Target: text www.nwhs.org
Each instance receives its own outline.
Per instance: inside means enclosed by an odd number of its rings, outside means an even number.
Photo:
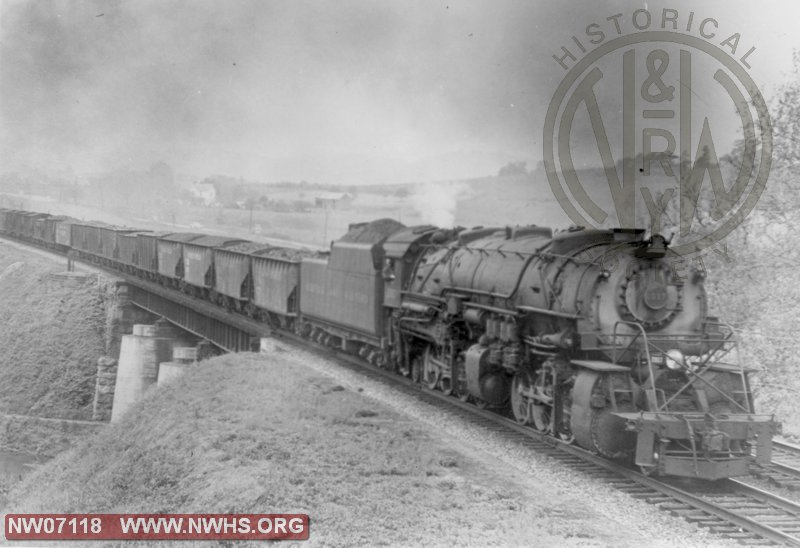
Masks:
[[[5,519],[5,535],[7,540],[304,540],[309,538],[309,517],[305,514],[6,514]]]

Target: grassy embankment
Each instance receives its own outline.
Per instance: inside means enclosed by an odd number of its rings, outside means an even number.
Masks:
[[[69,425],[54,421],[40,421],[36,417],[91,420],[97,359],[105,353],[106,316],[104,299],[106,288],[98,284],[96,277],[68,279],[53,277],[54,273],[64,271],[64,265],[0,242],[0,388],[0,451],[20,454],[23,461],[31,457],[48,458],[60,453],[94,429]],[[19,479],[19,474],[4,474],[0,475],[0,495],[4,495]]]
[[[104,354],[106,321],[102,289],[94,276],[83,279],[54,278],[51,274],[65,270],[65,265],[16,249],[0,241],[0,323],[0,413],[22,414],[54,418],[91,420],[97,358]]]
[[[193,374],[150,392],[125,418],[33,473],[11,496],[7,512],[302,512],[311,515],[311,541],[307,545],[523,545],[535,538],[538,545],[631,545],[629,538],[621,537],[612,524],[603,523],[582,502],[553,494],[538,499],[454,446],[453,442],[311,371],[278,350],[273,356],[246,354],[216,358],[197,365]]]

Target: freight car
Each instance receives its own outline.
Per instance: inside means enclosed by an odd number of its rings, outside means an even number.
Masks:
[[[244,240],[218,236],[204,235],[200,237],[185,241],[182,246],[184,271],[184,275],[182,289],[188,293],[208,299],[216,284],[215,263],[213,259],[215,251],[246,242]]]
[[[302,258],[313,255],[309,251],[278,247],[272,248],[251,254],[252,266],[252,296],[249,309],[253,311],[252,316],[286,329],[297,329],[297,319],[300,313],[300,302],[299,298]]]
[[[41,230],[39,231],[39,235],[37,235],[37,221],[50,216],[47,214],[32,212],[25,212],[18,216],[19,221],[18,228],[20,236],[28,241],[37,242],[41,241]]]
[[[202,234],[192,233],[174,233],[156,239],[158,280],[161,284],[169,286],[176,289],[180,289],[183,284],[184,273],[183,244],[202,237]]]
[[[99,222],[92,222],[74,221],[69,223],[71,227],[71,239],[73,248],[78,250],[80,256],[94,263],[109,267],[117,265],[118,259],[118,241],[119,235],[135,232],[135,229],[119,227]]]
[[[233,246],[214,249],[214,260],[216,276],[213,294],[216,302],[227,309],[245,314],[258,320],[268,322],[277,327],[294,330],[298,309],[298,297],[301,259],[309,254],[304,251],[279,247],[253,242],[242,242]]]
[[[632,460],[647,473],[713,479],[747,474],[749,464],[770,462],[772,436],[778,426],[772,417],[755,413],[747,369],[735,362],[735,333],[708,313],[703,271],[675,271],[668,241],[656,234],[646,239],[641,229],[589,230],[578,228],[557,232],[538,226],[440,230],[431,226],[410,227],[385,219],[355,225],[324,254],[295,252],[239,240],[194,234],[156,234],[85,223],[72,223],[72,246],[89,259],[177,289],[191,286],[197,296],[302,335],[319,343],[336,347],[463,400],[508,413],[522,424],[613,459]],[[33,240],[37,216],[2,209],[0,231],[23,240]]]
[[[70,221],[70,217],[5,209],[0,209],[0,232],[18,239],[35,243],[44,247],[64,252],[70,248],[71,238],[68,229],[66,237],[61,227]]]
[[[120,264],[123,271],[130,274],[136,274],[139,262],[137,251],[138,234],[149,234],[149,231],[132,231],[118,234],[117,241],[117,259]]]
[[[140,277],[146,280],[155,282],[159,280],[158,241],[172,234],[168,232],[138,232],[136,236],[135,265],[135,273]]]
[[[42,229],[41,236],[43,245],[51,249],[55,249],[64,252],[68,250],[71,242],[70,233],[70,224],[73,220],[65,216],[49,216],[36,222],[42,224]]]
[[[214,262],[216,273],[216,281],[215,292],[213,300],[221,306],[233,311],[242,312],[252,299],[253,286],[252,271],[252,255],[267,251],[270,246],[253,242],[242,242],[228,247],[217,249],[214,255]]]
[[[6,227],[6,223],[8,222],[10,210],[6,208],[0,208],[0,234],[8,234]]]

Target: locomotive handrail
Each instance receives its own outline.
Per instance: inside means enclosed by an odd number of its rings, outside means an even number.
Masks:
[[[583,318],[582,316],[575,314],[570,313],[553,311],[548,309],[541,308],[522,305],[518,305],[516,308],[525,312],[537,313],[540,314],[549,315],[562,318],[578,320]]]
[[[716,325],[723,326],[728,329],[728,334],[722,342],[732,342],[731,348],[726,348],[722,347],[713,352],[709,353],[699,366],[696,371],[689,368],[685,368],[687,375],[692,377],[691,380],[678,390],[667,403],[670,403],[698,380],[711,388],[735,406],[747,412],[753,411],[749,387],[741,361],[738,356],[738,338],[735,330],[731,325],[721,322],[716,322]],[[716,359],[712,364],[712,359],[720,349],[724,349],[723,356],[727,354],[735,348],[737,353],[736,366],[745,397],[747,406],[746,407],[738,402],[702,376],[707,371],[715,364],[720,362]]]
[[[481,303],[464,302],[464,307],[471,308],[475,308],[486,311],[513,317],[518,314],[508,309],[507,309],[480,304]]]
[[[650,345],[661,354],[666,356],[666,351],[649,341],[643,326],[638,323],[620,320],[615,323],[613,345],[612,362],[616,364],[617,354],[617,329],[620,324],[631,326],[637,329],[637,333],[619,335],[632,337],[627,346],[622,350],[622,354],[629,350],[639,337],[643,339],[649,375],[649,389],[652,394],[652,400],[659,411],[667,408],[679,396],[697,381],[701,381],[735,406],[750,412],[748,388],[743,369],[739,361],[739,374],[748,404],[746,408],[719,388],[701,375],[712,366],[711,359],[716,352],[711,352],[704,361],[699,370],[695,371],[688,367],[683,367],[685,374],[691,379],[660,406],[657,400],[657,393],[650,349]],[[730,334],[722,342],[729,341],[734,333],[730,326],[722,324],[731,329]],[[726,353],[731,350],[727,348]],[[739,342],[734,339],[734,343]]]
[[[735,328],[730,323],[718,321],[719,325],[726,327],[729,331],[730,335],[728,336],[734,339],[733,343],[736,353],[736,361],[739,366],[739,373],[741,380],[744,393],[748,404],[749,412],[755,412],[755,406],[752,397],[748,380],[745,374],[745,369],[742,363],[739,351],[739,346],[740,338]]]
[[[488,296],[489,297],[506,300],[512,298],[513,293],[505,294],[475,289],[456,286],[443,287],[443,291],[449,291],[462,292]]]
[[[621,320],[618,320],[614,326],[614,336],[613,345],[612,362],[616,364],[617,353],[616,355],[617,347],[616,341],[617,333],[617,327],[621,324],[632,326],[638,329],[638,333],[632,338],[628,345],[623,351],[623,355],[633,344],[641,334],[643,339],[649,375],[649,388],[647,389],[650,393],[649,401],[653,402],[654,406],[658,407],[657,394],[654,373],[647,335],[642,325],[638,323]]]
[[[695,383],[698,379],[722,396],[731,403],[745,411],[749,411],[749,409],[742,405],[701,375],[711,367],[710,363],[706,368],[697,372],[693,371],[689,368],[684,369],[687,375],[692,378],[672,396],[665,404],[666,406],[673,401],[687,389]],[[749,397],[748,399],[748,408],[749,406]]]
[[[446,302],[444,298],[439,297],[432,295],[427,295],[410,291],[404,290],[401,291],[401,295],[424,301],[434,301],[442,304]]]

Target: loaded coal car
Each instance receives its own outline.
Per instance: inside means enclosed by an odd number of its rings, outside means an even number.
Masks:
[[[390,355],[399,371],[409,371],[429,386],[500,410],[509,405],[517,422],[608,457],[634,461],[646,473],[713,479],[748,474],[749,464],[770,462],[772,438],[777,426],[772,416],[756,414],[748,378],[749,370],[734,361],[736,341],[733,331],[708,314],[703,271],[695,270],[681,275],[672,261],[681,259],[670,251],[667,240],[657,234],[644,240],[641,229],[594,230],[574,229],[555,234],[543,227],[487,228],[420,236],[420,245],[399,246],[389,258],[413,269],[396,287],[387,287],[385,304],[394,310],[395,348]]]
[[[17,210],[7,210],[5,217],[4,229],[7,234],[15,238],[20,238],[21,222],[21,216],[24,212]]]
[[[214,259],[216,274],[215,293],[217,302],[227,308],[286,329],[293,329],[298,310],[298,300],[301,258],[311,254],[304,250],[279,247],[253,242],[246,242],[215,250]]]
[[[9,223],[8,221],[9,232],[12,236],[18,239],[23,239],[23,216],[29,212],[18,210],[10,211],[8,215]]]
[[[47,241],[45,221],[52,217],[49,215],[43,217],[39,217],[34,220],[32,224],[33,230],[33,241],[38,244],[46,246]]]
[[[117,236],[117,259],[120,269],[125,272],[131,274],[136,274],[139,268],[138,249],[138,236],[141,234],[149,234],[149,231],[133,231],[129,232],[120,232]]]
[[[89,221],[73,222],[71,226],[73,247],[78,250],[82,257],[95,263],[113,267],[117,266],[117,238],[119,233],[130,233],[133,229],[118,227],[104,223]]]
[[[61,251],[67,251],[70,245],[69,228],[65,231],[61,226],[65,223],[74,220],[66,216],[49,216],[36,219],[34,223],[34,241],[40,245],[50,249],[55,249]],[[66,231],[66,239],[64,237]]]
[[[146,280],[156,282],[159,280],[158,246],[158,240],[171,235],[171,232],[147,232],[141,231],[135,234],[135,266],[137,274]]]
[[[56,248],[62,251],[67,251],[72,248],[72,225],[78,221],[70,217],[60,217],[54,220],[55,228],[55,236]]]
[[[356,353],[377,366],[385,362],[385,348],[388,342],[383,304],[384,282],[382,275],[382,267],[384,259],[383,242],[393,233],[404,227],[390,218],[377,221],[352,225],[346,235],[333,243],[328,257],[309,257],[302,260],[300,301],[302,310],[301,334],[321,343],[338,347]]]
[[[34,224],[37,219],[47,217],[47,214],[18,210],[7,210],[5,217],[5,224],[7,233],[13,237],[25,241],[34,241]]]
[[[20,233],[22,226],[22,222],[21,217],[24,211],[14,210],[7,210],[5,216],[4,229],[7,234],[15,238],[20,238]]]
[[[58,230],[59,224],[67,220],[68,217],[61,215],[52,215],[36,221],[37,225],[41,222],[41,240],[45,246],[51,249],[56,249],[60,251],[65,251],[70,246],[68,241],[66,248],[60,244],[58,240]]]
[[[7,233],[6,223],[8,222],[8,216],[11,210],[4,208],[0,208],[0,233],[5,234]]]
[[[193,233],[172,233],[156,239],[157,257],[158,281],[163,285],[177,289],[180,289],[183,284],[184,272],[185,270],[183,252],[183,244],[197,239],[203,237],[203,234]]]
[[[13,221],[13,215],[16,210],[5,208],[0,211],[0,230],[2,233],[11,236],[11,225]]]
[[[30,212],[20,212],[18,219],[19,221],[17,234],[19,238],[26,241],[34,242],[41,241],[37,238],[36,225],[37,220],[43,219],[49,217],[49,214]]]
[[[251,302],[255,312],[255,316],[285,329],[297,329],[296,319],[299,311],[299,300],[302,258],[314,256],[310,251],[280,247],[271,248],[251,253],[252,265],[253,292]]]
[[[119,267],[119,256],[118,241],[120,235],[135,232],[135,229],[110,225],[106,225],[99,228],[101,243],[101,249],[105,264],[115,267]]]
[[[87,258],[98,255],[101,251],[101,247],[99,235],[96,229],[98,225],[92,222],[81,221],[71,224],[71,240],[74,248],[82,258]]]
[[[221,236],[201,235],[203,236],[182,242],[183,262],[183,282],[182,289],[188,293],[198,297],[209,298],[216,281],[214,254],[216,250],[244,243],[245,240]]]
[[[252,254],[267,250],[271,247],[266,244],[246,241],[216,250],[213,257],[216,275],[214,288],[215,296],[214,301],[228,309],[243,313],[252,299],[253,286],[252,273]]]

